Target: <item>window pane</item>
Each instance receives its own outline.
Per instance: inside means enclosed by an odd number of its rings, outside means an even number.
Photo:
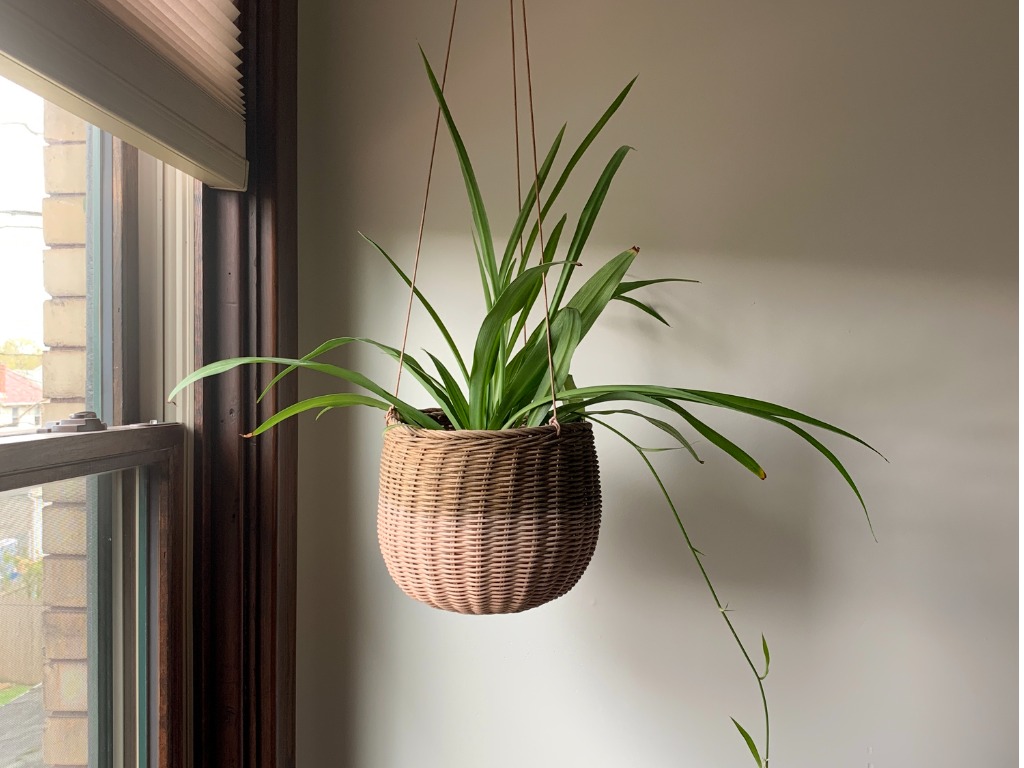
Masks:
[[[0,78],[0,273],[3,277],[4,290],[0,308],[0,429],[21,424],[34,425],[41,418],[42,376],[43,303],[48,298],[43,289],[43,267],[42,200],[44,195],[43,168],[43,102],[38,97]]]
[[[139,550],[145,572],[145,546],[137,547],[138,536],[146,536],[145,524],[138,530],[136,514],[122,515],[124,496],[132,496],[133,471],[74,479],[0,494],[0,767],[28,767],[134,765],[135,739],[133,728],[139,693],[134,663],[139,647],[135,617],[139,605],[145,606],[145,589],[137,590]],[[141,659],[147,656],[144,636]]]
[[[168,419],[187,420],[190,414],[166,408],[166,392],[193,367],[194,267],[195,180],[123,144],[76,117],[0,77],[0,286],[0,435],[29,431],[82,410],[94,411],[109,424]]]
[[[4,287],[0,308],[0,434],[36,426],[86,408],[88,346],[86,328],[90,240],[95,243],[88,221],[91,175],[88,169],[95,153],[86,123],[8,81],[0,79],[0,273]]]

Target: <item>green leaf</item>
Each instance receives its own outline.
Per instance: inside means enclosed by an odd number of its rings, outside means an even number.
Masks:
[[[634,306],[669,327],[668,321],[651,306],[631,297],[623,295],[613,295],[612,299],[627,303]]]
[[[552,354],[553,370],[556,392],[561,389],[570,367],[572,358],[581,338],[582,326],[582,319],[579,312],[570,306],[559,312],[556,319],[558,327],[557,334],[553,323],[552,332]],[[534,401],[551,395],[551,376],[543,375],[535,392]],[[537,408],[527,420],[527,426],[538,426],[543,423],[547,410],[547,406]],[[545,337],[544,342],[545,363],[546,359],[547,346]]]
[[[578,261],[598,216],[613,178],[626,155],[633,148],[623,145],[615,152],[603,171],[580,215],[574,235],[569,247],[566,258],[567,262],[562,271],[550,305],[553,311],[559,308],[573,270],[573,265]]]
[[[700,281],[691,279],[673,278],[658,278],[646,280],[622,282],[616,291],[616,297],[622,296],[637,289],[651,285],[672,282],[699,283]]]
[[[538,171],[538,179],[531,180],[528,191],[510,235],[501,263],[502,284],[508,283],[515,260],[516,245],[521,239],[526,223],[536,210],[536,194],[538,185],[542,189],[547,178],[565,132],[567,125],[563,124]],[[524,269],[531,253],[524,249],[522,260],[520,264],[519,273]]]
[[[547,349],[546,338],[541,324],[541,331],[532,336],[527,345],[510,362],[507,369],[507,385],[501,401],[493,413],[488,428],[500,428],[507,416],[529,402],[542,398],[549,400],[550,396],[546,387],[542,385],[542,380],[546,381],[547,361]],[[567,325],[572,322],[568,315],[563,316],[564,309],[552,319],[552,343],[556,348],[565,334]],[[542,388],[544,394],[533,397]],[[579,317],[578,313],[573,309],[572,313]]]
[[[763,680],[768,676],[770,665],[770,654],[767,642],[763,634],[761,636],[763,653],[765,661],[765,666],[764,673],[760,675],[760,679]]]
[[[558,313],[558,317],[564,324],[559,333],[553,340],[553,358],[555,389],[556,392],[562,389],[570,368],[573,355],[581,339],[582,333],[582,318],[579,312],[573,308],[568,307]],[[550,383],[544,385],[538,393],[538,397],[543,397],[551,394]]]
[[[483,252],[480,247],[479,240],[475,231],[471,231],[471,236],[477,261],[478,269],[481,281],[485,306],[488,310],[493,304],[495,291],[493,291],[490,285],[486,267],[486,261]]]
[[[589,279],[580,288],[567,305],[579,311],[583,320],[581,339],[585,336],[612,297],[615,288],[635,258],[638,249],[632,248],[609,260]],[[543,338],[544,325],[541,321],[535,328],[527,342],[526,348],[530,349]],[[522,350],[516,357],[522,356],[526,350]],[[552,317],[557,316],[557,312],[552,310]],[[513,359],[512,366],[516,365],[517,361]],[[517,325],[516,333],[522,327]],[[536,406],[530,406],[529,410]]]
[[[722,393],[694,390],[680,390],[701,397],[715,404],[761,417],[774,416],[806,423],[843,436],[860,444],[874,452],[888,462],[887,458],[876,449],[863,440],[848,432],[823,421],[791,409],[768,402],[750,398]]]
[[[185,387],[203,378],[220,374],[242,365],[259,364],[275,364],[309,369],[351,382],[371,392],[395,407],[407,422],[426,428],[435,429],[441,425],[411,405],[393,396],[377,384],[362,374],[337,366],[287,358],[265,357],[240,357],[219,361],[200,368],[181,381],[174,389],[168,399],[172,398]]]
[[[403,358],[403,367],[409,370],[443,411],[452,419],[451,404],[441,383],[429,375],[411,354],[407,353]],[[400,357],[399,350],[371,339],[359,337],[340,337],[325,342],[303,357],[300,362],[310,361],[329,351],[353,342],[369,344],[383,351],[397,361]],[[272,387],[282,378],[293,371],[299,366],[293,364],[288,366],[274,376],[272,380],[262,392],[257,401],[261,400]]]
[[[451,137],[464,179],[471,210],[475,232],[479,242],[481,269],[486,275],[495,294],[500,285],[491,232],[484,204],[477,180],[464,143],[454,121],[442,90],[436,78],[422,47],[419,48],[433,90]]]
[[[798,420],[820,427],[849,438],[878,453],[878,451],[859,438],[832,425],[788,408],[763,401],[712,392],[646,385],[607,385],[598,387],[577,388],[560,393],[560,398],[585,398],[598,397],[619,392],[635,392],[662,399],[668,402],[678,400],[725,408],[741,412],[771,421],[773,416]],[[524,407],[524,411],[536,406],[537,402]]]
[[[579,405],[585,407],[600,402],[623,400],[637,400],[645,396],[654,400],[681,416],[703,436],[763,480],[766,474],[757,462],[738,446],[698,419],[676,403],[671,398],[680,396],[681,390],[644,385],[614,385],[589,387],[572,390],[563,390],[559,395],[559,399],[585,397]],[[506,425],[539,405],[544,403],[540,400],[536,400],[508,418]]]
[[[541,290],[541,285],[538,285],[535,292],[519,314],[518,318],[509,335],[509,340],[512,344],[522,332],[539,295]],[[567,217],[563,215],[554,228],[542,254],[542,263],[550,263],[555,255]]]
[[[430,316],[447,343],[465,380],[469,378],[467,369],[458,348],[441,318],[417,287],[414,292],[416,297]],[[398,274],[407,286],[411,286],[411,280],[406,274],[381,246],[363,233],[359,233],[361,237],[369,243],[385,258]]]
[[[805,430],[798,426],[778,417],[767,417],[772,421],[789,429],[801,437],[828,459],[835,468],[846,481],[861,504],[872,536],[876,542],[878,541],[864,500],[852,477],[842,463],[826,446]]]
[[[745,741],[751,753],[757,764],[758,768],[763,768],[763,764],[759,752],[755,743],[751,736],[747,732],[734,718],[730,718]]]
[[[282,421],[305,411],[318,408],[322,409],[317,418],[325,411],[333,408],[360,405],[375,407],[385,411],[389,408],[389,404],[381,400],[357,394],[340,393],[320,396],[304,400],[284,408],[266,420],[250,433],[243,435],[243,437],[250,438],[261,434]]]
[[[600,411],[587,411],[587,415],[607,415],[618,414],[631,415],[645,420],[649,423],[668,434],[680,443],[681,447],[685,448],[697,462],[703,464],[704,462],[698,455],[689,441],[671,424],[638,411],[630,409],[616,409]],[[657,402],[650,398],[643,398],[645,402]]]
[[[452,423],[456,422],[457,418],[446,387],[429,375],[419,362],[407,351],[402,359],[403,365],[420,384]],[[385,352],[397,362],[400,358],[400,350],[371,340],[365,340],[370,344]]]
[[[619,394],[623,400],[637,400],[639,396],[659,399],[656,405],[663,408],[667,407],[662,401],[674,398],[689,402],[693,402],[720,407],[725,407],[715,402],[680,389],[650,385],[627,384],[625,385],[607,385],[569,388],[559,393],[559,398],[566,401],[576,401],[585,405],[601,402],[614,401]],[[517,418],[541,403],[534,402],[523,406],[521,410],[512,416]]]
[[[575,167],[604,127],[622,104],[637,79],[635,76],[622,90],[588,133],[571,157],[543,205],[541,218],[544,219]],[[530,253],[539,229],[535,223],[527,240],[526,252]]]
[[[470,429],[485,429],[487,424],[488,386],[494,373],[496,360],[506,324],[516,314],[521,311],[540,282],[543,274],[552,264],[546,264],[528,269],[511,283],[496,299],[494,304],[482,322],[475,346],[469,386]]]
[[[464,429],[469,419],[469,412],[468,403],[458,383],[447,368],[432,354],[427,352],[441,378],[448,395],[453,413],[446,414],[456,429]]]
[[[665,404],[677,413],[692,426],[695,430],[746,468],[761,479],[765,479],[766,474],[759,464],[748,454],[742,449],[731,441],[695,417],[681,406],[669,400],[664,400]]]
[[[333,349],[359,340],[354,337],[341,337],[333,339],[324,342],[311,352],[301,358],[304,361],[312,360]],[[285,368],[276,374],[261,392],[257,399],[257,404],[261,401],[277,383],[286,376],[298,368],[294,365],[290,365]],[[178,387],[172,392],[171,397],[178,391]]]
[[[583,322],[582,335],[585,337],[613,296],[616,288],[638,253],[638,249],[634,247],[621,253],[604,264],[584,283],[569,301],[566,306],[574,308],[580,312]]]

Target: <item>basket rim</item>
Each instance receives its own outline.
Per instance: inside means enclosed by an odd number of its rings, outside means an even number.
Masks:
[[[387,412],[385,420],[386,424],[385,433],[397,431],[410,436],[444,439],[513,439],[517,437],[542,436],[560,437],[566,434],[573,435],[593,432],[592,424],[586,421],[571,422],[559,425],[550,424],[533,427],[519,427],[479,430],[445,428],[440,430],[424,428],[404,422],[396,410],[392,408]],[[424,408],[422,412],[435,418],[439,416],[448,421],[439,408]]]

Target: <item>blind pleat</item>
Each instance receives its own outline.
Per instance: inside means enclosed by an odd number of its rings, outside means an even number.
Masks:
[[[108,12],[120,23],[171,62],[187,73],[205,90],[242,114],[243,110],[239,50],[236,10],[231,18],[211,0],[89,0]]]
[[[239,12],[231,0],[0,0],[0,74],[26,87],[212,186],[242,190],[246,183],[244,101],[240,71]]]

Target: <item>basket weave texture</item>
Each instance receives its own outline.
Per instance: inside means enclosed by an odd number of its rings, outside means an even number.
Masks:
[[[515,613],[542,605],[568,592],[582,576],[595,550],[602,515],[598,462],[590,423],[563,424],[559,435],[554,426],[500,430],[429,430],[398,423],[390,413],[381,459],[378,516],[378,538],[384,561],[394,581],[408,596],[443,610],[473,614]]]

